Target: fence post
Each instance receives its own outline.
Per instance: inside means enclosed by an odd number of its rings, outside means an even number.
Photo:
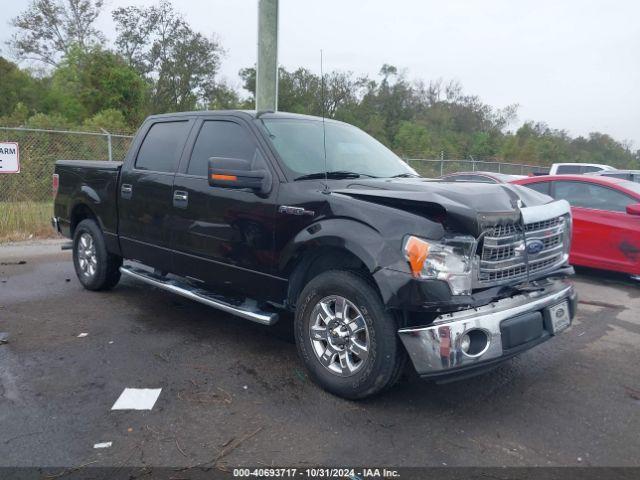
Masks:
[[[107,136],[108,150],[108,159],[109,161],[113,161],[112,152],[112,140],[110,132],[103,128],[101,128],[101,131]]]

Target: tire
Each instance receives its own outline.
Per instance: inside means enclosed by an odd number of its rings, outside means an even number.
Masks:
[[[397,334],[398,326],[394,316],[385,309],[377,291],[366,278],[356,273],[345,271],[328,271],[317,276],[307,284],[300,295],[294,322],[295,336],[298,352],[311,378],[328,392],[347,399],[361,399],[371,396],[391,387],[398,379],[403,370],[406,360],[406,354]],[[345,312],[338,316],[337,311]]]
[[[120,267],[122,263],[122,258],[107,251],[102,231],[95,221],[91,219],[85,219],[79,223],[75,230],[73,241],[73,260],[76,274],[80,282],[86,289],[95,291],[102,290],[108,290],[114,287],[120,280]]]

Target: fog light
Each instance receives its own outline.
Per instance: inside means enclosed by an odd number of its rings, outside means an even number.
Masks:
[[[460,348],[465,355],[472,357],[478,357],[485,353],[489,346],[490,339],[486,332],[480,329],[473,329],[466,332],[460,340]]]
[[[463,352],[467,353],[471,344],[471,339],[468,334],[466,334],[462,337],[460,347]]]

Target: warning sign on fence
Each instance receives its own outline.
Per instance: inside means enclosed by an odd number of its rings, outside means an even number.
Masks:
[[[12,142],[0,142],[0,174],[5,173],[20,173],[19,154],[19,148],[18,143]]]

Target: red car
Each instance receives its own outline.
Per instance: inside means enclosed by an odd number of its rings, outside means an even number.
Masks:
[[[565,199],[572,205],[573,228],[570,264],[622,272],[632,275],[635,279],[640,280],[640,184],[621,179],[598,176],[575,175],[533,177],[512,181],[511,183],[523,185],[558,199]]]

